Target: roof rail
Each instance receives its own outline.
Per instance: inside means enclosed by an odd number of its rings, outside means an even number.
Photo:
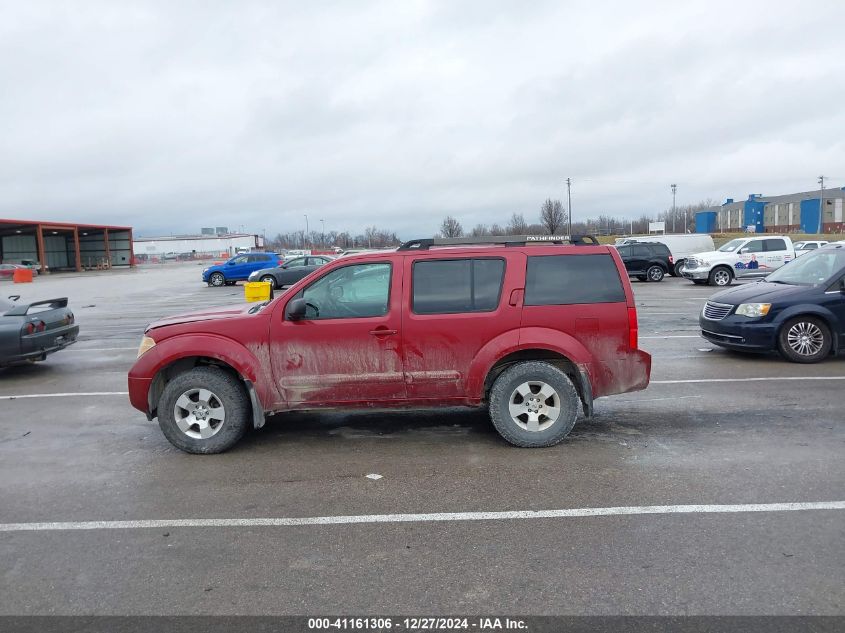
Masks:
[[[524,246],[529,244],[580,245],[599,245],[598,241],[594,235],[510,235],[506,236],[492,236],[449,238],[443,238],[437,237],[412,240],[405,242],[399,246],[398,251],[413,250],[427,250],[433,246],[456,246],[489,245]]]

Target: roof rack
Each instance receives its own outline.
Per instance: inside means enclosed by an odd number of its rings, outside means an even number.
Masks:
[[[454,246],[489,245],[524,246],[529,244],[580,245],[600,245],[595,236],[591,235],[510,235],[506,236],[492,236],[449,238],[427,238],[408,241],[399,246],[398,251],[411,250],[427,250],[433,246]]]

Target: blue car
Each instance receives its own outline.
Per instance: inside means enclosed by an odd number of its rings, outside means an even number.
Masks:
[[[205,268],[202,273],[203,282],[211,286],[218,287],[226,285],[233,285],[238,281],[247,280],[250,274],[257,270],[278,266],[281,262],[281,258],[277,253],[259,252],[238,254],[225,263]]]
[[[706,303],[699,319],[702,336],[713,344],[732,350],[759,352],[777,351],[790,362],[813,363],[845,350],[845,242],[823,247],[788,263],[759,282],[745,284],[714,294]]]

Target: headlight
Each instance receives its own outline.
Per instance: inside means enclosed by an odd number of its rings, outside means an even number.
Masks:
[[[144,336],[140,344],[137,356],[139,358],[145,353],[154,347],[157,343],[150,337]]]
[[[771,307],[771,303],[749,303],[739,305],[736,311],[737,316],[738,315],[749,317],[759,317],[766,316],[769,312]]]

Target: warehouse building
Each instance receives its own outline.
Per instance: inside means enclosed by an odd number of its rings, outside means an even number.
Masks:
[[[193,259],[229,257],[239,252],[262,250],[264,246],[264,237],[254,234],[235,233],[231,234],[211,234],[158,237],[137,237],[134,241],[134,253],[141,259]]]
[[[813,234],[820,233],[845,233],[845,217],[842,210],[845,205],[845,187],[775,196],[749,195],[748,199],[739,202],[729,199],[720,208],[704,210],[696,214],[696,231],[709,233],[718,232],[803,233]]]
[[[0,263],[38,262],[40,272],[94,269],[133,265],[132,228],[124,226],[101,225],[25,220],[0,219]]]

